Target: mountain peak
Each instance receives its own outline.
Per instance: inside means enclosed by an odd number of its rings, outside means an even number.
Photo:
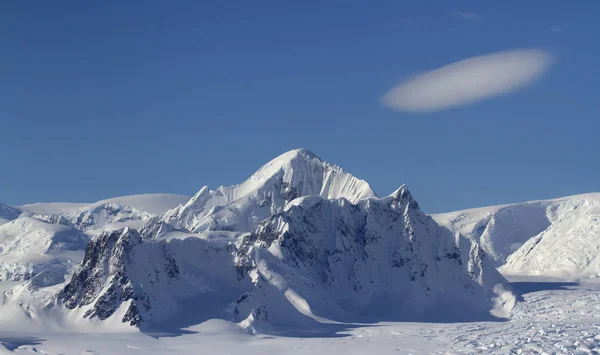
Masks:
[[[250,179],[259,180],[271,177],[282,169],[289,167],[292,167],[298,163],[302,163],[305,164],[310,163],[316,160],[321,164],[326,163],[309,150],[302,148],[291,150],[280,155],[270,161],[264,165],[252,175]]]
[[[403,184],[391,194],[390,193],[389,197],[397,198],[397,199],[405,197],[412,197],[408,188],[406,185],[407,184]]]
[[[271,214],[282,210],[287,202],[302,196],[319,196],[329,199],[345,198],[354,204],[364,198],[377,197],[367,182],[353,176],[338,166],[327,162],[321,159],[307,149],[293,149],[271,160],[259,169],[248,179],[240,184],[227,187],[222,186],[213,191],[204,186],[188,203],[163,214],[163,222],[170,224],[175,228],[197,232],[208,229],[217,230],[224,228],[230,231],[249,231],[259,222]],[[147,230],[158,230],[158,227],[148,227]]]
[[[415,208],[419,209],[419,205],[413,197],[408,188],[404,183],[396,190],[386,198],[392,205],[397,207],[402,206],[406,206]]]
[[[297,155],[301,155],[307,157],[320,159],[314,153],[309,150],[305,148],[296,148],[286,153],[296,153]]]
[[[400,200],[410,201],[414,200],[414,199],[408,188],[405,184],[403,184],[391,194],[387,197],[395,201],[402,201]]]

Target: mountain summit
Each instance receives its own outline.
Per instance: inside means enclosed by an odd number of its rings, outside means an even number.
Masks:
[[[186,203],[164,213],[161,217],[149,223],[166,223],[174,228],[195,232],[220,230],[237,231],[248,231],[270,215],[282,211],[286,203],[300,196],[319,196],[330,199],[345,198],[354,203],[362,198],[377,197],[366,181],[359,179],[337,166],[324,161],[306,149],[295,149],[280,155],[263,166],[241,184],[211,190],[206,186],[202,187],[199,192]],[[150,226],[146,229],[156,230]]]

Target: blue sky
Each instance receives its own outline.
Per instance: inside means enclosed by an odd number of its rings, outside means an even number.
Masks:
[[[536,1],[466,2],[426,1],[317,1],[295,2],[267,1],[182,1],[129,2],[116,1],[4,2],[0,3],[0,151],[0,201],[16,205],[38,201],[91,201],[127,194],[165,192],[192,195],[205,183],[213,188],[241,182],[266,161],[290,149],[302,147],[368,181],[379,195],[386,195],[405,182],[427,213],[600,191],[597,138],[600,127],[599,80],[600,32],[596,17],[600,7],[596,2]],[[381,104],[381,96],[406,79],[462,59],[517,48],[536,48],[552,54],[555,63],[534,83],[513,93],[435,112],[397,112]]]

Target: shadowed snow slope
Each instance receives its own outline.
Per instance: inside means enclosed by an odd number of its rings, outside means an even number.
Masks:
[[[585,194],[550,200],[529,202],[510,205],[488,207],[436,215],[431,216],[439,223],[464,234],[479,242],[484,250],[488,253],[503,273],[514,274],[569,276],[591,276],[600,274],[600,194]]]

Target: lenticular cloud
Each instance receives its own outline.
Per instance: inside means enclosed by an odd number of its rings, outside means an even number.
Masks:
[[[464,105],[492,97],[508,93],[533,83],[549,68],[552,62],[552,56],[545,51],[530,49],[521,49],[495,53],[471,58],[452,63],[437,69],[419,75],[387,92],[382,99],[383,104],[392,109],[400,111],[431,112]]]

